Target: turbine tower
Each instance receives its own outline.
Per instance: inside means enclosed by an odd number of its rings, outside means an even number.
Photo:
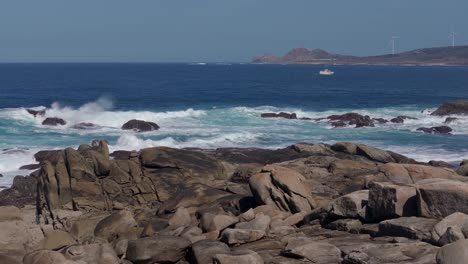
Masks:
[[[392,36],[390,42],[390,43],[392,47],[392,55],[395,55],[396,51],[396,40],[401,37],[397,36]]]
[[[456,37],[458,34],[457,32],[452,32],[449,34],[449,38],[451,41],[452,47],[455,47]]]

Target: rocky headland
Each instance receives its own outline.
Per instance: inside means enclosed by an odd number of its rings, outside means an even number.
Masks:
[[[419,49],[398,53],[394,55],[390,54],[375,56],[366,56],[362,57],[336,54],[333,54],[321,49],[294,48],[283,56],[278,56],[271,54],[264,54],[253,57],[252,63],[271,64],[358,64],[381,65],[468,65],[468,46],[457,46],[455,47],[448,47],[426,48]]]
[[[91,144],[62,150],[40,152],[35,156],[41,167],[29,176],[17,176],[11,188],[0,192],[0,263],[49,264],[96,263],[103,264],[126,263],[370,263],[468,263],[468,162],[463,162],[455,171],[442,162],[421,163],[396,153],[357,143],[341,142],[332,145],[300,143],[278,150],[254,149],[178,149],[159,147],[109,153],[106,141],[95,141]]]

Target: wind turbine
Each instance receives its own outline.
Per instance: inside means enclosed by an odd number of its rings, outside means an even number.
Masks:
[[[396,40],[401,37],[397,36],[392,36],[390,41],[389,43],[392,47],[392,55],[395,55],[396,49]]]
[[[449,39],[451,39],[452,47],[455,47],[456,37],[458,34],[457,32],[451,32],[449,35]]]

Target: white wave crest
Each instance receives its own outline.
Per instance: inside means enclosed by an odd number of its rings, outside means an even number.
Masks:
[[[38,116],[35,118],[27,112],[26,108],[3,109],[0,113],[0,118],[10,119],[11,120],[32,122],[39,126],[47,117],[56,117],[64,119],[67,123],[65,126],[47,127],[49,129],[66,129],[76,124],[83,123],[92,123],[101,127],[116,128],[120,129],[123,124],[132,119],[137,119],[162,124],[173,123],[175,119],[197,117],[206,114],[207,111],[190,109],[179,111],[156,112],[148,111],[112,111],[113,104],[110,99],[103,97],[94,102],[87,103],[78,108],[63,106],[59,103],[54,103],[47,110],[44,116]],[[41,109],[39,106],[33,109]]]
[[[193,137],[183,141],[174,139],[174,137],[166,137],[158,140],[148,139],[143,139],[133,134],[128,134],[120,136],[115,144],[110,146],[110,151],[121,150],[139,150],[143,148],[163,146],[177,148],[184,148],[191,147],[209,149],[225,147],[235,147],[258,146],[256,139],[262,135],[246,132],[240,132],[238,133],[231,133],[201,138],[197,137]]]

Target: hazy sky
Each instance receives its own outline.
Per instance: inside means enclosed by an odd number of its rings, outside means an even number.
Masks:
[[[253,55],[264,53],[283,54],[293,47],[321,48],[337,53],[356,55],[380,54],[389,52],[388,41],[392,35],[399,35],[398,50],[407,50],[422,47],[449,45],[449,31],[459,32],[458,44],[468,44],[468,0],[462,0],[242,0],[160,0],[0,0],[0,62],[28,61],[32,62],[45,61],[111,61],[171,62],[190,61],[249,61]]]

